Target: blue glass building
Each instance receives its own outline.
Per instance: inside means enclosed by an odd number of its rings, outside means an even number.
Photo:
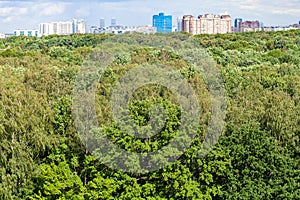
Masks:
[[[239,24],[243,21],[242,20],[241,18],[236,18],[234,22],[234,26],[235,28],[239,28]]]
[[[157,31],[157,32],[162,33],[168,33],[172,32],[172,16],[170,15],[165,16],[164,13],[159,13],[159,15],[153,15],[152,21],[153,27],[156,27]]]

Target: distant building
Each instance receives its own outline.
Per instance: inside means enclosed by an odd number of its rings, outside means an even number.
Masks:
[[[300,29],[300,25],[299,27],[296,23],[295,25],[285,26],[277,26],[265,27],[264,26],[262,30],[266,32],[279,31],[284,31],[293,30]]]
[[[14,36],[14,33],[5,33],[5,38]]]
[[[239,32],[253,32],[262,31],[262,28],[259,21],[255,20],[257,21],[249,21],[239,22]]]
[[[14,36],[28,36],[32,37],[30,36],[38,37],[39,35],[39,31],[37,30],[14,30]]]
[[[300,29],[300,24],[295,24],[291,26],[295,27],[296,29]]]
[[[234,26],[235,28],[239,28],[239,26],[242,21],[242,19],[240,18],[236,18],[234,22]]]
[[[182,17],[178,17],[177,20],[177,30],[178,32],[182,31],[182,26],[183,18]]]
[[[135,32],[137,32],[147,34],[153,34],[157,32],[157,31],[156,27],[152,27],[151,25],[147,26],[137,26]]]
[[[99,28],[97,32],[97,33],[114,34],[119,34],[130,33],[137,32],[147,34],[152,34],[156,33],[156,29],[155,27],[147,26],[139,26],[135,27],[125,26],[108,26],[110,27]],[[96,31],[95,32],[96,34]]]
[[[73,34],[74,29],[73,27],[73,23],[72,21],[68,21],[66,22],[58,22],[42,23],[39,25],[39,29],[40,35],[44,36],[45,35],[51,35],[55,34],[60,35],[66,35]]]
[[[240,24],[242,21],[242,19],[241,18],[237,18],[234,20],[234,24],[233,31],[236,32],[240,32]]]
[[[182,24],[182,30],[189,33],[193,35],[198,34],[200,34],[200,19],[193,17],[195,16],[189,15],[185,15],[184,17],[183,15]],[[198,26],[199,28],[196,27]]]
[[[0,32],[0,36],[1,40],[3,38],[5,38],[5,34],[1,33]]]
[[[74,34],[85,34],[86,32],[86,23],[83,19],[77,20],[78,19],[73,19],[72,23],[73,31]]]
[[[178,26],[172,26],[172,32],[178,32]]]
[[[274,31],[274,28],[272,27],[263,27],[263,29],[262,30],[266,32],[270,32]]]
[[[104,28],[105,26],[105,19],[104,18],[100,18],[100,24],[99,28]]]
[[[91,26],[90,31],[89,29],[89,33],[90,33],[94,34],[99,33],[99,28],[96,26]]]
[[[111,18],[111,26],[114,27],[117,25],[116,19],[115,18]]]
[[[300,24],[295,23],[295,24],[290,25],[286,26],[273,26],[265,27],[267,26],[262,26],[262,30],[266,32],[279,31],[284,31],[293,30],[300,29]]]
[[[86,32],[86,24],[84,20],[80,20],[74,19],[72,21],[58,22],[43,23],[39,24],[39,32],[41,36],[48,35],[56,34],[59,35],[81,34],[87,33]]]
[[[183,17],[182,24],[182,30],[189,33],[193,35],[198,34],[214,34],[221,33],[221,34],[233,32],[232,31],[231,19],[230,15],[220,15],[207,14],[203,15],[199,15],[198,18],[193,17],[195,16],[190,15],[186,15]]]
[[[153,15],[152,20],[152,26],[155,27],[156,27],[157,32],[162,33],[168,33],[172,32],[172,16],[170,15],[164,15],[164,13],[159,13],[159,15]]]

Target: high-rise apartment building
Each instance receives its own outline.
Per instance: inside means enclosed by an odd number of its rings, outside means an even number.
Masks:
[[[73,25],[72,21],[68,21],[70,22],[59,22],[41,23],[39,26],[39,31],[41,35],[50,35],[54,34],[61,35],[65,35],[72,34],[73,32]]]
[[[72,23],[73,22],[72,26],[73,28],[73,33],[76,34],[85,34],[86,32],[86,24],[84,20],[83,19],[77,20],[79,19],[73,19]]]
[[[232,32],[232,21],[230,15],[226,14],[228,15],[221,15],[220,18],[220,26],[219,33],[223,34]]]
[[[182,30],[186,32],[188,32],[193,35],[198,34],[211,34],[224,33],[228,33],[232,32],[231,17],[228,15],[220,15],[207,14],[203,15],[199,15],[198,18],[193,17],[195,16],[190,15],[186,15],[183,17],[182,24]]]
[[[182,31],[182,27],[183,19],[182,17],[178,17],[177,20],[177,30],[178,32]]]
[[[234,27],[234,32],[239,32],[240,30],[240,24],[242,21],[242,19],[240,18],[236,18],[234,21],[234,25],[233,29]]]
[[[99,28],[104,28],[105,26],[105,19],[104,18],[100,18],[100,24]]]
[[[50,35],[54,34],[61,35],[78,34],[82,34],[86,33],[86,24],[84,20],[80,20],[74,19],[72,21],[60,22],[41,23],[39,26],[39,31],[40,35]]]
[[[153,27],[156,27],[157,32],[162,33],[168,33],[172,32],[172,16],[170,15],[164,15],[164,13],[159,13],[159,15],[153,15],[152,21]]]
[[[116,18],[111,18],[111,26],[114,27],[117,25]]]
[[[183,15],[182,24],[182,31],[188,32],[193,35],[201,33],[200,32],[200,20],[191,15],[185,15],[184,17]],[[198,29],[197,27],[199,27],[199,31]]]
[[[235,28],[239,28],[240,24],[242,21],[242,19],[240,18],[236,18],[234,22],[234,26]]]

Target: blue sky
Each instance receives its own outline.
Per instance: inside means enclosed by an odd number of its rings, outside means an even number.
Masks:
[[[179,16],[187,14],[197,15],[209,13],[218,14],[226,13],[230,14],[233,19],[240,17],[246,20],[258,20],[264,22],[265,25],[287,25],[300,22],[300,0],[246,0],[242,1],[234,0],[192,0],[188,1],[182,0],[114,0],[86,0],[88,1],[78,0],[74,1],[68,0],[61,1],[53,0],[55,1],[46,0],[4,1],[0,0],[0,32],[13,32],[14,29],[38,29],[38,24],[42,22],[59,21],[67,21],[73,18],[84,18],[87,22],[88,28],[92,25],[99,25],[99,20],[101,17],[105,18],[106,25],[109,25],[111,17],[117,18],[117,24],[134,26],[135,25],[151,25],[152,15],[162,12],[172,15],[175,19]]]

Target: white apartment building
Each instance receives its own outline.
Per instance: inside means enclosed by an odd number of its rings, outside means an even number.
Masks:
[[[277,26],[278,27],[273,27],[273,30],[276,31],[283,31],[294,30],[298,29],[298,28],[291,26],[287,26],[283,27]]]
[[[1,33],[0,34],[0,38],[5,38],[5,34]]]
[[[137,32],[147,34],[153,34],[157,32],[157,31],[156,27],[148,26],[137,26],[135,32]]]
[[[51,35],[55,34],[60,35],[65,35],[72,34],[73,32],[73,23],[71,22],[52,22],[48,23],[41,23],[39,26],[39,31],[42,36],[45,35]]]
[[[78,34],[83,34],[87,33],[86,28],[86,22],[84,20],[80,19],[81,20],[73,19],[73,33]]]
[[[182,31],[182,27],[183,19],[182,17],[178,17],[177,20],[177,32],[178,32]]]
[[[87,33],[86,32],[86,24],[84,20],[80,20],[74,19],[71,21],[59,22],[41,23],[39,26],[39,32],[41,36],[47,35],[51,35],[55,34],[60,35],[81,34]]]
[[[113,34],[117,34],[130,33],[137,32],[147,34],[152,34],[156,33],[156,28],[151,26],[139,26],[135,27],[123,26],[108,26],[110,27],[99,28],[99,29],[98,33]]]

